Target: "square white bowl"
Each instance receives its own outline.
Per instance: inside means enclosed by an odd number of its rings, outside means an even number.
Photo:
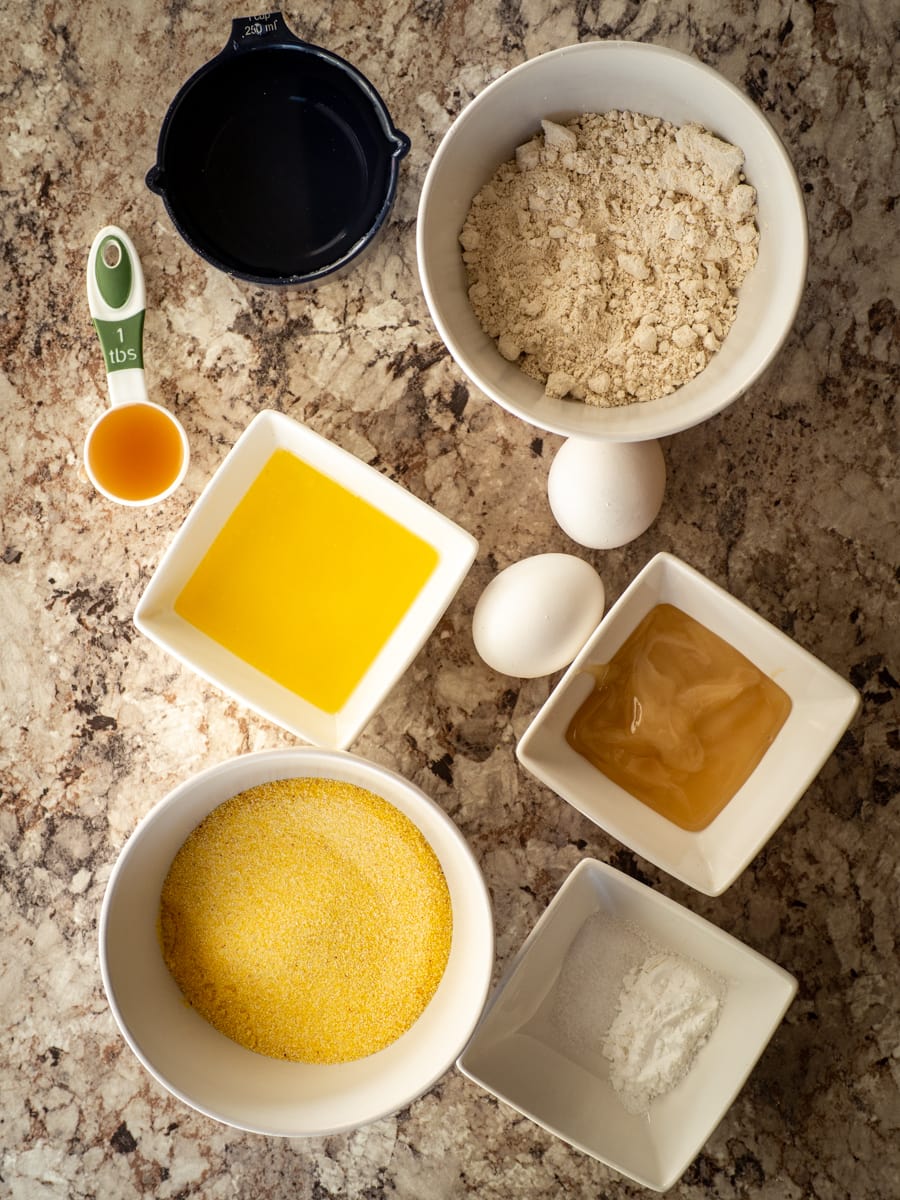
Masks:
[[[662,1192],[671,1187],[693,1160],[737,1096],[796,994],[797,983],[789,973],[698,915],[602,862],[585,858],[574,868],[524,943],[495,990],[474,1033],[456,1064],[466,1076],[553,1134],[646,1187]],[[584,922],[596,912],[641,931],[663,951],[691,959],[725,982],[724,999],[717,1024],[683,1080],[672,1090],[653,1101],[647,1114],[632,1115],[623,1107],[612,1086],[598,1049],[607,1030],[597,1027],[598,1050],[575,1062],[547,1014],[566,954]]]
[[[613,605],[519,740],[516,757],[529,772],[626,846],[675,877],[710,896],[719,895],[736,879],[790,812],[824,764],[859,708],[860,696],[850,684],[738,600],[673,555],[661,553],[652,558]],[[682,829],[622,789],[568,745],[564,735],[572,717],[592,689],[594,680],[584,667],[608,662],[650,609],[663,602],[676,606],[735,647],[790,696],[792,710],[774,741],[742,787],[705,829],[693,833]]]
[[[477,541],[466,531],[372,467],[295,420],[277,412],[262,411],[253,419],[206,486],[164,555],[137,606],[133,620],[140,631],[216,686],[253,710],[313,744],[326,749],[345,749],[352,743],[426,641],[459,588],[477,552]],[[283,448],[427,542],[438,554],[436,566],[350,696],[336,713],[325,712],[226,649],[175,612],[175,601],[234,510],[273,453]]]

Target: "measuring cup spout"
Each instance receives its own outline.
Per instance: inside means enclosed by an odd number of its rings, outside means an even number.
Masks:
[[[411,145],[410,138],[404,133],[398,130],[394,129],[392,135],[389,139],[389,145],[392,146],[392,155],[398,162],[409,152]]]

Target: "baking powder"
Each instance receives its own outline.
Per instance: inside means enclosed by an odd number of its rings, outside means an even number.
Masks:
[[[601,1047],[610,1064],[610,1080],[626,1110],[634,1114],[646,1112],[655,1098],[669,1092],[686,1076],[699,1050],[717,1024],[722,1004],[721,987],[709,972],[685,959],[669,953],[656,953],[625,975],[618,1001],[617,1011]]]
[[[698,963],[669,952],[651,940],[644,930],[599,911],[587,917],[565,956],[548,1010],[554,1041],[561,1053],[601,1075],[608,1071],[609,1080],[624,1108],[633,1115],[647,1112],[653,1100],[672,1090],[689,1072],[700,1049],[715,1028],[725,1001],[726,983]]]

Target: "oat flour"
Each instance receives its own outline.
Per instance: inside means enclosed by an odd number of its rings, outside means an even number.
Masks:
[[[736,314],[738,288],[757,258],[756,191],[743,179],[743,152],[693,123],[678,128],[658,118],[617,111],[579,116],[564,126],[543,120],[541,133],[517,150],[475,197],[460,235],[472,306],[486,333],[497,340],[500,353],[543,384],[549,397],[572,397],[603,407],[657,398],[674,390],[700,372],[719,347]]]

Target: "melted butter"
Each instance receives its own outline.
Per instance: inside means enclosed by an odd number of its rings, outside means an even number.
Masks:
[[[672,605],[662,603],[651,610],[607,664],[590,668],[595,677],[595,687],[572,718],[566,733],[568,743],[616,784],[682,828],[693,832],[705,828],[733,797],[754,770],[786,720],[792,705],[787,693],[730,644]]]
[[[176,613],[241,659],[322,710],[333,714],[342,708],[412,604],[439,561],[436,549],[399,523],[283,448],[274,452],[227,521],[176,600]]]

